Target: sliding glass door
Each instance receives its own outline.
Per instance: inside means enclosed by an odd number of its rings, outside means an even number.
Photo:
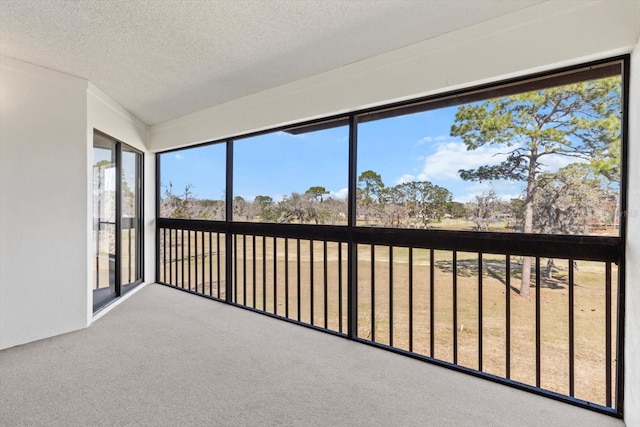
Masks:
[[[95,312],[124,293],[129,289],[142,281],[142,153],[102,133],[94,131],[93,165],[93,241],[94,249],[93,272],[93,307]]]

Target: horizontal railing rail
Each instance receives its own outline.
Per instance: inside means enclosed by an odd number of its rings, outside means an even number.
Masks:
[[[373,244],[442,250],[454,250],[464,252],[481,252],[528,256],[559,258],[565,257],[569,254],[576,259],[591,261],[608,261],[617,263],[621,257],[620,237],[607,236],[573,235],[559,235],[436,230],[369,227],[356,227],[325,225],[252,223],[160,218],[157,223],[160,228],[175,229],[188,229],[194,231],[229,232],[235,234],[252,234],[283,238],[292,238]]]

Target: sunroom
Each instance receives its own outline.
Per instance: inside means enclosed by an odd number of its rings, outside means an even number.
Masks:
[[[207,408],[190,423],[243,424],[297,424],[413,424],[428,416],[435,423],[466,424],[472,411],[499,414],[503,405],[531,407],[476,422],[494,424],[560,422],[640,424],[640,368],[636,356],[640,318],[638,195],[640,190],[638,141],[640,1],[332,2],[113,3],[53,2],[6,2],[2,10],[1,147],[0,354],[2,417],[8,424],[59,422],[177,423],[168,413],[129,408],[116,418],[110,410],[58,409],[53,401],[32,409],[23,396],[69,396],[71,408],[82,408],[74,387],[98,405],[94,392],[144,394],[140,401],[153,406],[181,390],[217,400],[205,381],[226,383],[232,399],[219,402],[230,411]],[[436,423],[433,408],[421,414],[416,395],[435,408],[449,398],[448,416]],[[47,360],[62,367],[48,380],[28,373],[44,373]],[[182,415],[197,410],[172,401],[170,407]],[[122,355],[140,370],[114,367]],[[153,376],[163,366],[183,379]],[[456,393],[471,403],[467,410],[457,410]],[[111,386],[104,372],[88,373],[92,365],[118,378]],[[227,364],[190,363],[213,356]],[[269,389],[280,392],[269,412]],[[251,382],[267,377],[274,389]],[[241,415],[238,404],[257,408]],[[324,366],[314,355],[341,367]],[[355,409],[346,404],[351,389]],[[172,353],[185,364],[169,362]]]

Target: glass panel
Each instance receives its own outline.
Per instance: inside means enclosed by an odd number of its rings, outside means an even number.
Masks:
[[[364,115],[358,126],[358,163],[357,224],[364,226],[564,234],[619,235],[621,142],[621,76],[614,76],[560,85],[457,105],[445,104],[442,108],[420,109],[416,106],[381,115],[382,119]]]
[[[94,139],[93,162],[93,237],[95,252],[95,259],[93,266],[94,309],[116,296],[115,279],[116,251],[115,247],[116,236],[116,146],[112,141],[99,135],[95,135]]]
[[[142,278],[141,260],[140,256],[141,248],[141,197],[141,163],[142,155],[123,145],[121,160],[121,201],[122,205],[121,264],[121,281],[122,285],[133,283]]]
[[[306,132],[302,129],[296,129],[296,133],[276,132],[234,141],[234,220],[287,223],[324,224],[347,224],[348,152],[348,126],[339,126]]]
[[[160,213],[161,217],[168,218],[219,220],[225,220],[226,157],[226,144],[220,143],[162,154],[160,159],[161,177]]]
[[[568,234],[619,235],[621,168],[621,94],[620,61],[531,79],[365,113],[358,115],[356,184],[357,226],[405,228],[397,231],[346,233],[347,242],[322,241],[305,227],[290,229],[299,235],[273,237],[273,226],[251,227],[255,235],[231,232],[231,301],[333,331],[346,332],[348,320],[355,320],[355,336],[366,340],[612,408],[616,406],[618,312],[621,300],[618,268],[622,268],[618,238],[573,238]],[[343,119],[306,125],[234,141],[234,220],[313,224],[346,224],[346,178],[348,167],[348,130]],[[160,229],[161,277],[174,286],[220,296],[224,290],[224,232],[214,243],[190,221],[179,229]],[[417,232],[414,228],[555,234],[561,237],[488,235],[469,233]],[[182,161],[182,151],[162,154]],[[484,252],[473,252],[476,241],[481,241]]]

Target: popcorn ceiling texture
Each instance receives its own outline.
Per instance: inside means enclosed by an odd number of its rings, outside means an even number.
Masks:
[[[267,0],[263,1],[243,0],[200,1],[178,0],[104,1],[100,0],[0,0],[0,54],[57,70],[89,80],[147,124],[155,124],[332,69],[530,6],[542,0],[426,0],[422,1],[358,0]]]

